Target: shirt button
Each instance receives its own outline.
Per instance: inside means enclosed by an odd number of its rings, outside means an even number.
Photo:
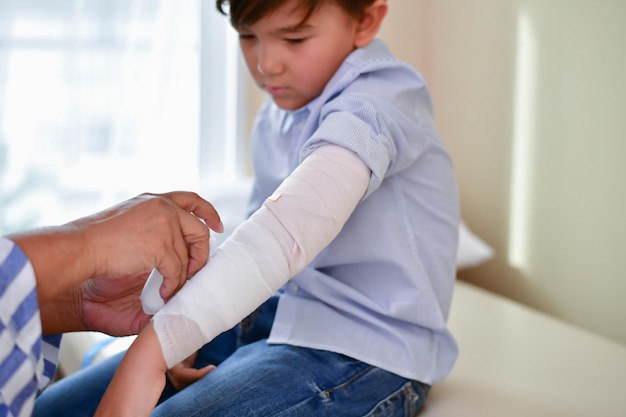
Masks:
[[[293,283],[289,283],[289,290],[294,293],[298,291],[298,285],[292,282]]]

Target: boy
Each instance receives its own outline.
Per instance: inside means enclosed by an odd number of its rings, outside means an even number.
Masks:
[[[456,345],[446,326],[454,281],[459,209],[452,163],[440,140],[431,114],[430,97],[419,74],[393,57],[381,41],[374,38],[388,9],[385,0],[232,0],[228,2],[232,26],[239,32],[241,49],[256,84],[270,95],[257,117],[252,136],[252,154],[256,180],[251,198],[252,214],[218,250],[212,259],[153,319],[126,354],[100,404],[97,416],[122,416],[252,415],[265,416],[416,415],[431,385],[449,374],[457,355]],[[165,371],[253,312],[234,331],[237,345],[207,376],[155,406],[165,384]],[[216,0],[220,11],[227,1]]]

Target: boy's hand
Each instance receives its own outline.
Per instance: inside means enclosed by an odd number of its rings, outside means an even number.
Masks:
[[[194,367],[195,361],[197,356],[197,352],[192,355],[169,370],[167,372],[168,377],[174,388],[180,391],[202,378],[215,369],[215,365],[208,365],[202,368],[198,369]]]

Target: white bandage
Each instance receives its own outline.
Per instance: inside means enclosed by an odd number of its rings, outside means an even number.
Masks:
[[[174,366],[221,333],[231,328],[276,292],[287,280],[299,272],[325,247],[336,237],[367,189],[370,176],[370,170],[355,153],[335,145],[325,145],[316,150],[297,168],[247,221],[243,222],[221,246],[207,264],[154,317],[153,321],[168,367]]]

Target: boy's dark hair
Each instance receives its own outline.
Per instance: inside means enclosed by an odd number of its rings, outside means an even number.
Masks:
[[[231,25],[236,28],[245,25],[252,25],[263,17],[269,15],[285,3],[285,0],[216,0],[216,6],[219,12],[225,15],[229,14]],[[363,17],[367,6],[372,4],[375,0],[299,0],[298,9],[305,11],[301,24],[302,24],[313,14],[318,7],[327,2],[333,2],[342,8],[349,14],[359,20]],[[226,5],[228,8],[228,13],[226,10]]]

